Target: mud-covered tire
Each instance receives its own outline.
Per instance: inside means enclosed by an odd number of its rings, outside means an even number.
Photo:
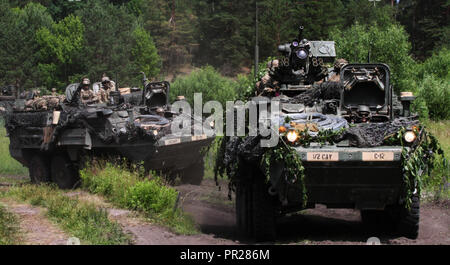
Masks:
[[[201,185],[204,175],[204,164],[203,157],[201,160],[192,165],[185,169],[181,172],[181,182],[182,184]]]
[[[64,189],[71,189],[76,187],[80,183],[79,178],[78,170],[75,165],[71,162],[67,156],[63,154],[53,155],[51,162],[51,178],[54,183],[56,183],[59,188]]]
[[[410,209],[406,209],[403,205],[398,207],[398,212],[396,215],[396,219],[394,219],[396,227],[397,232],[402,236],[412,239],[417,239],[419,230],[420,212],[420,198],[418,194],[414,194],[412,197],[412,200]]]
[[[252,219],[251,202],[252,204],[251,197],[251,187],[248,183],[238,182],[236,185],[236,198],[235,202],[236,206],[236,223],[239,233],[243,235],[248,237],[252,236]]]
[[[46,183],[51,181],[50,167],[49,162],[46,158],[41,155],[33,155],[30,160],[28,165],[29,171],[29,175],[32,183],[37,184]]]
[[[268,190],[268,185],[265,183],[263,178],[257,178],[253,180],[252,187],[252,210],[253,236],[256,241],[271,241],[275,240],[276,236],[276,221],[275,202],[273,197],[269,195]]]

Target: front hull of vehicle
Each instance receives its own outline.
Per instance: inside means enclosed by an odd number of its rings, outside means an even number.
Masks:
[[[311,148],[295,147],[296,150],[303,162],[307,195],[307,206],[312,208],[316,204],[324,204],[331,208],[379,209],[383,209],[388,205],[398,204],[403,185],[403,177],[401,165],[401,155],[402,147],[352,148],[324,147]],[[301,186],[297,183],[289,184],[285,183],[279,192],[285,192],[288,204],[282,208],[295,209],[302,205]]]

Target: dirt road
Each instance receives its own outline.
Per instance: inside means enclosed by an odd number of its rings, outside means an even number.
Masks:
[[[421,206],[420,230],[418,239],[414,240],[396,236],[391,232],[385,232],[389,228],[369,229],[363,225],[360,219],[359,211],[348,209],[328,209],[324,206],[319,205],[314,209],[309,209],[293,215],[282,218],[277,225],[278,239],[276,243],[287,244],[366,244],[367,239],[374,236],[380,238],[382,244],[450,244],[450,201],[437,204],[425,203]],[[176,187],[183,195],[184,201],[182,205],[183,209],[193,215],[202,232],[220,238],[242,243],[254,243],[238,235],[235,228],[234,203],[227,198],[228,191],[226,181],[220,183],[220,192],[212,180],[205,180],[201,186],[184,185]]]
[[[111,219],[115,220],[122,226],[123,230],[132,236],[135,244],[141,245],[204,244],[218,245],[229,244],[253,244],[254,242],[238,234],[235,226],[234,205],[233,201],[228,200],[228,189],[226,181],[221,181],[218,188],[213,180],[204,180],[201,186],[183,185],[174,187],[181,193],[180,206],[194,218],[201,232],[200,234],[190,236],[174,234],[165,228],[148,222],[139,217],[131,211],[115,208],[106,202],[101,197],[82,191],[77,191],[67,194],[96,203],[101,207],[107,208]],[[391,233],[385,232],[386,228],[368,230],[361,222],[359,212],[354,210],[344,209],[331,209],[321,206],[282,218],[277,225],[278,241],[266,243],[288,244],[365,244],[368,238],[375,236],[380,238],[382,244],[450,244],[450,202],[446,201],[439,204],[425,203],[421,206],[421,216],[419,238],[414,241],[403,237],[397,237]],[[2,200],[12,212],[16,213],[21,220],[21,227],[25,234],[26,244],[66,244],[66,240],[71,235],[66,235],[54,224],[45,219],[41,209],[29,205],[10,202]]]

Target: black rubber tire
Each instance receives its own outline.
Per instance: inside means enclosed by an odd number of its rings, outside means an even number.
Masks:
[[[51,181],[50,168],[50,166],[48,160],[44,156],[35,154],[31,158],[28,164],[29,171],[29,175],[32,183],[36,184],[47,183]]]
[[[236,185],[236,201],[235,199],[236,207],[236,223],[239,233],[243,235],[248,237],[252,236],[252,226],[251,219],[252,221],[251,214],[252,216],[251,207],[251,185],[239,181]]]
[[[51,166],[51,178],[53,182],[57,184],[60,189],[71,189],[75,188],[80,184],[80,180],[78,170],[76,166],[69,159],[66,155],[62,154],[57,154],[52,157]]]
[[[360,213],[361,217],[361,221],[362,221],[364,225],[371,226],[375,226],[385,222],[386,218],[386,216],[385,211],[381,210],[361,210]]]
[[[252,187],[252,210],[253,216],[252,220],[253,226],[253,236],[257,242],[265,241],[272,241],[276,239],[276,221],[275,202],[274,197],[270,196],[268,192],[268,185],[264,181],[263,176],[259,176],[253,180]]]
[[[192,165],[182,171],[181,176],[181,182],[182,184],[201,185],[204,175],[204,162],[202,157],[199,161]]]
[[[398,207],[399,211],[398,209],[399,214],[395,215],[398,217],[393,221],[395,221],[396,227],[397,232],[402,236],[412,239],[417,239],[419,231],[420,213],[420,198],[418,194],[412,195],[412,200],[410,210],[406,209],[403,205]]]

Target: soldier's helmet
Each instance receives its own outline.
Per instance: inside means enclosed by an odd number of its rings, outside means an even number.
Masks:
[[[82,80],[82,84],[83,86],[88,85],[90,85],[90,80],[87,78],[83,78]]]
[[[344,67],[344,66],[348,64],[348,61],[342,58],[338,59],[337,59],[334,65],[334,69],[337,71],[338,71]]]
[[[108,76],[103,76],[101,81],[102,83],[106,83],[110,82],[110,80]]]

